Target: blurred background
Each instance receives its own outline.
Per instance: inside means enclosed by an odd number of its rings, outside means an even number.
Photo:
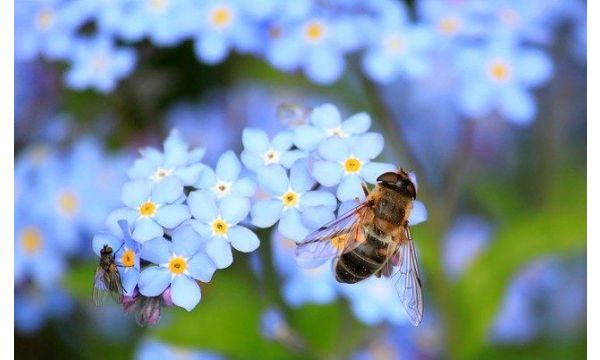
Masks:
[[[586,2],[573,0],[415,1],[304,0],[300,1],[84,0],[15,0],[15,282],[14,286],[15,358],[23,359],[56,358],[97,359],[302,359],[473,359],[583,358],[586,353]],[[141,328],[115,304],[94,307],[91,298],[96,258],[90,245],[94,233],[103,229],[107,214],[120,205],[121,187],[140,147],[159,147],[171,128],[178,128],[189,145],[206,147],[205,163],[213,165],[224,150],[240,151],[242,129],[256,126],[271,134],[282,126],[275,110],[283,101],[309,108],[328,102],[338,105],[344,117],[364,110],[372,115],[374,129],[383,133],[387,144],[381,159],[415,171],[419,179],[419,197],[429,212],[428,220],[412,229],[424,278],[426,314],[422,325],[414,328],[399,310],[398,296],[376,282],[340,287],[328,273],[302,271],[293,262],[293,242],[260,230],[261,246],[254,254],[235,254],[235,263],[202,286],[203,300],[192,313],[176,307],[164,309],[159,325]]]

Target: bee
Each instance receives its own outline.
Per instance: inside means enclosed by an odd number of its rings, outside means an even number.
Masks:
[[[109,292],[115,301],[120,304],[123,302],[123,292],[124,292],[121,279],[115,259],[115,253],[111,247],[105,244],[100,251],[100,260],[96,271],[92,298],[96,306],[101,306],[103,302],[106,293]]]
[[[379,176],[375,188],[370,192],[364,182],[362,186],[366,199],[351,210],[313,232],[297,245],[296,258],[300,266],[310,268],[319,266],[330,259],[334,259],[333,266],[336,280],[341,283],[353,284],[373,276],[391,278],[411,322],[416,326],[420,323],[423,317],[423,299],[421,279],[415,246],[412,240],[408,219],[417,195],[417,188],[411,176],[403,168],[395,172],[387,172]]]

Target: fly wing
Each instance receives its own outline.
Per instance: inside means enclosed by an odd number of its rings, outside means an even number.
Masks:
[[[108,289],[105,282],[105,271],[99,266],[98,266],[95,274],[93,291],[92,296],[93,301],[96,306],[102,306],[106,293]]]
[[[408,236],[408,240],[399,245],[398,253],[399,265],[395,273],[391,278],[404,306],[406,312],[412,324],[416,326],[422,321],[424,310],[421,278],[416,251],[413,241]]]
[[[111,271],[106,275],[108,279],[108,289],[114,301],[119,304],[122,304],[124,291],[121,280],[120,275],[116,267],[115,266],[114,271]]]
[[[359,242],[364,240],[364,236],[361,225],[365,216],[371,211],[367,202],[364,202],[331,222],[324,225],[309,235],[301,242],[297,245],[296,252],[296,260],[300,267],[307,268],[314,268],[323,264],[328,260],[340,254],[351,250],[356,247]]]

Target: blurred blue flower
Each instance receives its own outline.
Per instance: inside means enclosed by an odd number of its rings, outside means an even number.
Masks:
[[[163,152],[150,147],[140,150],[142,157],[136,160],[128,172],[130,178],[136,180],[143,180],[147,179],[155,182],[159,182],[166,178],[171,177],[176,178],[181,184],[181,186],[190,186],[197,182],[205,166],[199,162],[203,158],[205,151],[203,148],[196,148],[188,151],[188,146],[183,140],[178,130],[173,129],[163,144]]]
[[[243,133],[242,138],[242,142],[244,146],[244,150],[241,154],[242,161],[247,168],[256,173],[268,165],[275,164],[281,165],[289,169],[297,159],[308,156],[305,152],[298,150],[292,150],[293,144],[293,133],[288,131],[277,133],[270,141],[266,132],[262,130],[254,128],[246,128]]]
[[[344,121],[341,120],[341,116],[338,109],[332,104],[326,103],[315,108],[310,115],[310,124],[297,126],[294,130],[294,144],[299,148],[306,151],[310,151],[316,149],[322,140],[332,137],[344,138],[365,133],[371,127],[371,119],[369,115],[363,112],[355,114]]]
[[[109,216],[107,220],[107,227],[114,233],[118,233],[118,220],[126,220],[133,229],[132,238],[139,242],[143,243],[151,239],[163,236],[164,228],[172,229],[191,217],[190,213],[186,205],[180,203],[180,199],[184,196],[183,187],[180,181],[173,177],[168,177],[155,184],[150,180],[135,180],[124,184],[122,190],[122,200],[126,207],[115,210]]]
[[[329,187],[339,185],[336,192],[338,200],[343,201],[352,200],[356,198],[365,198],[361,185],[363,180],[374,185],[378,176],[387,171],[395,171],[395,166],[391,164],[371,161],[382,152],[384,144],[383,136],[376,133],[365,133],[349,141],[336,137],[332,137],[321,142],[318,151],[324,160],[316,161],[313,166],[313,174],[315,178],[321,185]]]
[[[336,299],[338,286],[331,271],[331,263],[326,263],[319,267],[312,269],[302,269],[297,266],[295,259],[295,253],[296,245],[295,241],[286,238],[277,232],[273,232],[271,243],[273,251],[273,260],[275,268],[284,280],[281,290],[283,298],[291,306],[298,307],[306,303],[325,304],[332,302]]]
[[[485,31],[476,19],[476,12],[477,2],[465,1],[451,1],[426,0],[417,2],[417,13],[424,23],[428,27],[437,34],[438,41],[436,43],[436,47],[444,49],[454,46],[471,37],[479,35]],[[488,5],[486,1],[482,6]]]
[[[202,61],[209,64],[214,64],[222,62],[232,48],[240,52],[245,53],[249,52],[257,48],[258,44],[258,37],[257,30],[247,9],[253,6],[238,0],[211,0],[195,4],[197,7],[196,19],[199,20],[199,27],[195,39],[194,47],[197,57]]]
[[[216,268],[204,251],[204,242],[198,234],[188,224],[174,229],[171,242],[161,237],[150,240],[143,245],[141,257],[157,265],[147,267],[141,272],[139,280],[139,290],[142,295],[149,296],[157,296],[163,293],[170,284],[171,296],[173,303],[190,311],[200,302],[201,296],[200,288],[195,281],[209,282]]]
[[[252,206],[252,224],[261,227],[269,227],[273,225],[279,220],[278,231],[284,236],[299,241],[303,239],[313,230],[334,218],[333,212],[338,204],[335,198],[331,193],[319,190],[312,191],[315,182],[310,173],[305,160],[299,159],[291,168],[289,178],[286,172],[281,166],[270,165],[258,173],[259,187],[271,195],[271,199],[258,201]]]
[[[220,156],[217,162],[215,172],[210,168],[206,167],[195,186],[199,189],[205,189],[209,193],[213,195],[216,199],[221,200],[227,196],[250,197],[254,194],[256,187],[255,181],[249,177],[239,177],[242,170],[241,164],[237,157],[233,151],[227,151]]]
[[[452,279],[457,280],[469,266],[474,259],[486,249],[491,239],[492,233],[491,226],[481,218],[473,216],[464,216],[457,219],[445,236],[443,243],[444,265],[446,271]]]
[[[113,250],[116,262],[119,267],[119,271],[125,296],[132,296],[135,288],[138,282],[140,271],[140,257],[141,245],[132,239],[129,230],[129,225],[124,221],[119,222],[122,232],[118,234],[113,234],[107,231],[98,232],[94,237],[92,241],[92,246],[95,254],[100,257],[102,248],[106,245],[110,246]]]
[[[14,325],[16,330],[25,334],[31,334],[41,329],[49,318],[60,318],[66,316],[74,307],[74,301],[65,293],[55,287],[50,289],[42,290],[33,287],[29,287],[24,289],[16,290],[14,300]]]
[[[520,47],[515,46],[511,43],[495,43],[483,48],[466,50],[457,57],[458,64],[462,75],[462,84],[458,91],[458,106],[465,116],[478,118],[489,114],[492,110],[497,109],[507,120],[520,125],[531,123],[535,118],[537,112],[535,99],[530,92],[531,88],[537,87],[549,80],[553,72],[551,60],[543,51],[532,48]]]
[[[134,69],[136,58],[136,54],[132,49],[122,47],[118,48],[114,46],[112,40],[106,37],[99,36],[94,38],[84,39],[80,39],[72,45],[69,56],[71,66],[66,74],[65,79],[68,86],[78,90],[82,90],[88,88],[93,88],[101,92],[107,93],[113,90],[119,80],[129,75]]]
[[[215,197],[205,190],[191,192],[188,197],[189,208],[194,218],[191,222],[193,227],[203,238],[208,239],[206,246],[206,252],[219,269],[226,268],[233,262],[231,246],[242,252],[251,252],[257,249],[260,243],[258,237],[247,228],[238,224],[246,218],[250,210],[250,202],[247,198],[235,195],[225,197],[217,204]]]
[[[393,324],[402,324],[408,322],[401,299],[391,279],[385,278],[372,277],[355,284],[340,284],[341,292],[350,302],[352,311],[357,319],[370,326],[386,322]]]
[[[167,360],[171,359],[186,360],[221,360],[225,358],[217,354],[205,351],[198,350],[178,347],[154,340],[144,340],[138,347],[135,357],[136,360]]]

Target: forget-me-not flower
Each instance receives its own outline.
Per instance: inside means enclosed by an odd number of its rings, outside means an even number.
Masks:
[[[241,163],[233,151],[227,151],[219,157],[215,171],[210,168],[206,167],[195,186],[199,189],[205,189],[211,194],[219,200],[231,195],[234,196],[249,197],[253,195],[256,189],[255,181],[249,177],[244,177],[240,178],[240,174],[242,169]]]
[[[327,103],[317,107],[311,112],[310,119],[310,124],[297,126],[294,130],[294,144],[300,149],[307,151],[311,151],[317,148],[320,142],[325,139],[331,137],[347,138],[348,137],[365,133],[371,127],[371,119],[369,115],[363,112],[354,114],[343,122],[338,108],[331,104]]]
[[[162,236],[165,229],[172,229],[191,217],[187,206],[180,203],[183,193],[183,188],[178,180],[172,177],[168,177],[158,183],[154,184],[149,180],[135,180],[124,184],[122,190],[122,201],[128,207],[117,209],[111,213],[107,221],[107,227],[114,233],[118,232],[117,221],[126,220],[133,229],[132,238],[139,242],[143,243],[151,239]]]
[[[292,150],[293,144],[293,133],[289,131],[284,131],[277,133],[270,141],[266,132],[262,130],[253,128],[247,128],[243,131],[242,140],[245,149],[241,154],[242,163],[250,170],[256,172],[269,165],[274,164],[282,165],[286,168],[290,168],[297,159],[307,156],[305,152],[298,150]]]
[[[315,182],[308,169],[306,160],[300,159],[291,167],[289,178],[283,167],[270,165],[258,173],[259,187],[271,195],[269,199],[256,202],[252,208],[252,224],[261,227],[269,227],[279,221],[278,228],[279,232],[286,237],[299,241],[303,239],[314,229],[333,219],[333,212],[337,205],[337,201],[331,193],[321,190],[313,191],[312,188]]]
[[[134,70],[136,59],[136,54],[133,49],[122,47],[116,48],[113,42],[109,37],[99,36],[95,38],[85,39],[81,39],[72,45],[72,51],[69,55],[71,66],[66,75],[65,80],[68,86],[75,89],[82,90],[88,88],[93,88],[104,93],[112,91],[116,86],[118,81],[128,75]]]
[[[198,304],[201,298],[200,288],[196,281],[209,282],[216,269],[215,265],[204,252],[204,241],[188,224],[173,230],[172,241],[159,237],[144,243],[142,251],[142,258],[158,265],[146,267],[141,273],[139,280],[139,292],[145,296],[157,296],[163,293],[170,284],[171,298],[174,304],[190,311]]]
[[[194,219],[190,222],[194,228],[203,238],[208,239],[206,246],[206,252],[219,269],[228,267],[233,261],[231,246],[242,252],[251,252],[257,249],[260,243],[258,237],[246,227],[239,225],[247,216],[250,210],[250,202],[247,198],[236,195],[231,195],[224,198],[218,203],[213,195],[204,190],[190,192],[187,202]]]
[[[376,182],[377,177],[386,171],[395,171],[395,166],[391,164],[371,161],[382,152],[384,144],[383,136],[376,133],[367,133],[357,137],[354,141],[346,141],[338,137],[334,137],[324,140],[319,146],[319,153],[324,160],[315,162],[313,166],[313,176],[324,186],[330,187],[340,184],[337,188],[337,198],[341,201],[345,201],[362,198],[364,194],[361,185],[362,180],[372,184]]]

